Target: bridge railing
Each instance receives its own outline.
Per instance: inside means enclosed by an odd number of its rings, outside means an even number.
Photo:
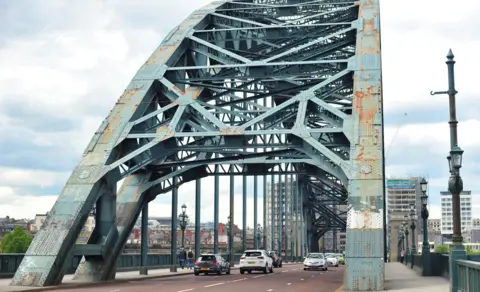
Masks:
[[[13,277],[25,254],[15,254],[0,254],[0,278],[4,278]],[[117,271],[133,271],[139,269],[141,266],[141,254],[137,253],[129,253],[127,254],[122,254],[117,261]],[[170,267],[172,263],[170,254],[148,254],[147,261],[147,267],[150,269],[161,269]],[[81,256],[74,256],[66,270],[66,274],[71,274],[75,273],[81,259]],[[233,254],[233,262],[238,264],[241,254]],[[228,254],[222,256],[227,259],[229,258]],[[178,267],[178,260],[177,265]]]
[[[458,291],[466,292],[471,291],[480,291],[480,263],[472,261],[464,260],[456,260],[457,267],[458,287]]]

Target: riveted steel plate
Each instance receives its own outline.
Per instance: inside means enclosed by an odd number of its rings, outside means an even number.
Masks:
[[[346,272],[345,277],[346,281],[345,286],[349,288],[344,291],[384,291],[384,263],[383,258],[346,258],[346,264],[349,267]]]
[[[349,245],[346,251],[346,257],[350,258],[351,257],[361,258],[362,257],[384,257],[384,244],[383,229],[379,229],[375,230],[374,229],[366,230],[358,229],[356,230],[350,230],[347,236],[347,244]]]
[[[103,166],[101,165],[78,165],[74,170],[71,175],[67,182],[67,186],[69,184],[77,185],[84,184],[90,184],[88,185],[95,183],[100,179],[100,175],[102,174],[103,170]]]

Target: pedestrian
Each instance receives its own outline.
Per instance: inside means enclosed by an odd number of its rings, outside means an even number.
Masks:
[[[187,265],[188,263],[188,269],[192,269],[193,267],[193,262],[194,256],[193,252],[191,248],[189,248],[187,255],[187,261],[188,259]]]
[[[183,247],[182,248],[179,255],[180,265],[183,270],[185,266],[186,255],[186,252]]]
[[[405,255],[405,252],[402,248],[401,253],[401,258],[400,259],[401,263],[403,263]]]

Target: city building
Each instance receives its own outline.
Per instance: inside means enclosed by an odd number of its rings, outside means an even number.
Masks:
[[[21,219],[17,220],[8,216],[7,216],[3,218],[0,218],[0,241],[4,236],[4,235],[12,231],[15,227],[19,227],[24,230],[28,232],[33,232],[34,228],[33,225],[33,221],[28,219]]]
[[[480,228],[480,218],[473,218],[472,221],[472,228]]]
[[[441,234],[449,238],[453,233],[453,214],[452,203],[452,196],[450,192],[440,192],[441,202]],[[462,191],[460,194],[460,202],[461,224],[462,233],[467,232],[468,234],[472,227],[472,198],[471,191]]]
[[[296,191],[296,181],[291,181],[291,176],[287,175],[288,176],[281,176],[281,182],[275,182],[272,187],[271,182],[267,182],[266,215],[267,224],[264,230],[266,241],[265,249],[270,250],[285,250],[287,246],[290,247],[294,226],[285,226],[285,222],[290,222],[291,207],[293,207],[293,221],[297,216],[299,225],[301,216],[295,211],[301,212],[300,207],[297,208],[297,204],[294,200]],[[278,226],[279,218],[282,218],[282,226]],[[282,246],[278,247],[281,239]],[[272,217],[274,222],[272,226]]]
[[[473,243],[480,243],[480,228],[472,228],[470,232],[470,242]]]
[[[428,219],[427,223],[428,227],[428,231],[432,233],[440,233],[441,231],[441,220],[439,219]]]
[[[392,255],[397,255],[392,251],[397,250],[397,244],[398,240],[397,235],[398,230],[403,221],[404,215],[410,216],[410,204],[415,204],[418,217],[416,223],[416,228],[417,236],[423,233],[423,225],[421,217],[421,210],[422,206],[421,201],[422,192],[420,187],[421,177],[412,177],[410,178],[390,178],[386,180],[387,214],[388,245]],[[410,227],[410,219],[408,224]]]

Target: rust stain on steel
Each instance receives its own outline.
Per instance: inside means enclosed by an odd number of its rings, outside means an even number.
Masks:
[[[117,127],[122,123],[122,117],[123,105],[128,105],[133,98],[141,89],[141,87],[136,87],[128,89],[121,95],[113,109],[109,115],[108,120],[108,124],[105,129],[103,133],[101,138],[99,139],[99,143],[103,144],[111,142],[112,136],[116,131]],[[134,109],[138,106],[137,104]]]
[[[145,65],[153,65],[161,63],[165,63],[163,61],[169,58],[173,53],[177,47],[176,45],[166,45],[160,47],[149,57],[145,63]]]
[[[230,127],[219,131],[220,135],[243,135],[245,131],[242,129],[238,127]]]
[[[190,87],[186,90],[187,92],[187,93],[191,95],[192,99],[197,99],[201,93],[202,91],[202,89],[198,87]]]
[[[172,86],[171,90],[174,91],[175,91],[181,95],[183,95],[181,96],[185,95],[185,92],[180,89],[176,86],[174,86],[176,85]]]

